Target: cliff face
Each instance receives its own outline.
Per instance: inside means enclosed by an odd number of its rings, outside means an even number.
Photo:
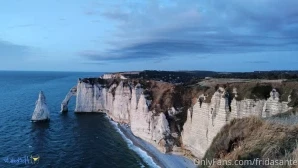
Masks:
[[[170,141],[166,140],[170,133],[169,126],[168,122],[164,113],[157,114],[153,111],[149,111],[150,102],[145,98],[144,91],[139,84],[135,86],[129,85],[121,80],[119,84],[113,84],[109,87],[107,87],[102,84],[79,81],[77,86],[76,101],[76,105],[75,112],[103,112],[107,113],[109,117],[118,122],[130,124],[132,132],[137,136],[153,144],[163,152],[169,152]],[[61,108],[65,108],[64,106]]]
[[[191,152],[195,157],[202,158],[215,137],[222,127],[234,118],[241,118],[252,115],[262,117],[267,117],[284,112],[289,110],[288,101],[281,101],[280,96],[277,90],[272,89],[269,98],[259,99],[242,98],[239,101],[241,90],[237,90],[236,85],[231,91],[226,87],[217,87],[212,89],[201,86],[195,91],[189,89],[186,91],[183,87],[161,82],[145,82],[122,79],[115,82],[98,81],[88,80],[79,80],[76,88],[71,90],[69,94],[77,96],[75,112],[105,112],[109,117],[118,122],[129,124],[134,135],[143,139],[151,143],[163,152],[173,152],[182,154],[183,149]],[[61,108],[66,109],[70,96],[66,96],[66,98],[63,102]]]
[[[235,97],[229,106],[229,101],[227,97],[227,92],[223,88],[219,88],[214,94],[211,99],[211,103],[204,103],[200,104],[198,101],[193,107],[194,108],[188,110],[187,120],[183,127],[182,140],[185,149],[190,150],[195,156],[199,158],[203,157],[205,153],[211,144],[214,138],[219,132],[221,128],[235,118],[241,118],[251,116],[263,117],[267,117],[288,111],[290,109],[287,104],[289,102],[280,102],[277,90],[272,91],[269,98],[266,100],[261,100],[245,99],[238,102]]]

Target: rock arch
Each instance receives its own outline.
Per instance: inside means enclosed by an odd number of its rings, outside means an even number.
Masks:
[[[70,90],[61,104],[61,111],[59,112],[68,112],[68,104],[71,98],[72,97],[77,95],[77,86],[75,86],[71,89]]]

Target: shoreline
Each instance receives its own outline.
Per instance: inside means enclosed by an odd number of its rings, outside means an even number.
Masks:
[[[117,125],[118,127],[125,136],[127,138],[132,141],[134,145],[145,151],[153,160],[159,167],[164,168],[176,168],[174,167],[181,168],[194,168],[198,167],[194,164],[194,162],[187,158],[186,157],[172,154],[165,154],[161,152],[155,147],[151,144],[142,139],[135,136],[133,134],[131,131],[129,126],[127,125],[122,124],[118,123]]]

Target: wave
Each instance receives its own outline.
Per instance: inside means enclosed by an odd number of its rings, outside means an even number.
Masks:
[[[143,160],[146,163],[151,167],[154,168],[160,168],[147,153],[147,152],[136,146],[135,146],[131,140],[125,136],[125,135],[120,129],[117,122],[113,121],[108,117],[106,116],[112,124],[120,134],[127,143],[129,148],[130,149],[137,153]],[[145,167],[143,164],[142,167]]]

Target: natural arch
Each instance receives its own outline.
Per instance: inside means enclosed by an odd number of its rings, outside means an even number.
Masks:
[[[73,96],[76,96],[77,92],[77,86],[75,86],[71,89],[70,90],[61,104],[61,112],[68,112],[68,104],[70,100]]]

